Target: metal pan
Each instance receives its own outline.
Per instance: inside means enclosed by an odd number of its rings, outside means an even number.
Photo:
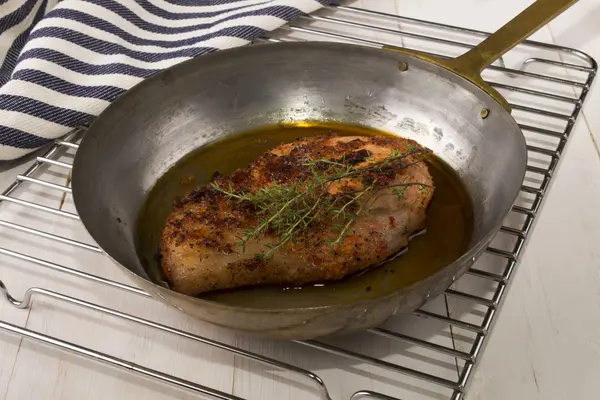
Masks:
[[[508,103],[479,77],[482,69],[571,5],[575,0],[539,0],[479,45],[458,58],[446,60],[399,48],[376,49],[337,43],[291,43],[256,45],[222,51],[187,61],[155,75],[130,90],[106,109],[92,125],[80,146],[74,163],[72,187],[75,205],[85,227],[104,252],[133,277],[136,282],[153,296],[199,319],[224,327],[272,338],[303,339],[354,332],[379,325],[394,314],[413,311],[431,297],[443,292],[472,265],[498,231],[518,193],[525,174],[527,155],[524,137],[511,115]],[[309,120],[334,122],[371,127],[414,139],[431,149],[455,171],[466,188],[473,205],[474,228],[471,242],[467,251],[442,269],[383,294],[361,294],[350,290],[335,304],[314,297],[311,305],[257,307],[229,304],[182,295],[168,289],[144,266],[136,249],[137,218],[149,192],[163,174],[179,160],[199,147],[242,132],[279,123]],[[222,153],[229,151],[223,144]]]

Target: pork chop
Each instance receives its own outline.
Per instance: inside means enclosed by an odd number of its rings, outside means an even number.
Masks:
[[[211,185],[191,191],[183,199],[177,199],[164,227],[160,247],[162,270],[172,289],[183,294],[196,295],[209,291],[269,284],[294,286],[340,279],[367,269],[394,255],[408,245],[409,236],[424,229],[427,207],[433,195],[433,181],[422,156],[427,150],[411,140],[387,136],[353,136],[349,137],[321,136],[303,138],[279,146],[261,155],[246,168],[237,170],[228,176],[216,174]],[[296,234],[282,244],[282,236],[272,221],[256,236],[240,245],[249,232],[275,217],[266,214],[248,196],[289,188],[308,190],[317,177],[327,182],[326,193],[319,196],[320,208],[326,201],[328,206],[295,227]],[[293,207],[319,208],[296,201]],[[342,170],[347,173],[340,179],[334,179],[338,175]]]

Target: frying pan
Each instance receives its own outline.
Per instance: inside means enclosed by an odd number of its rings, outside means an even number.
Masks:
[[[573,4],[576,0],[539,0],[476,47],[455,59],[441,59],[425,54],[394,47],[378,49],[348,44],[313,42],[261,44],[220,51],[184,62],[157,74],[134,87],[109,106],[94,122],[83,139],[74,162],[72,186],[75,205],[85,227],[105,253],[151,295],[200,320],[238,331],[279,339],[304,339],[351,333],[379,325],[394,314],[413,311],[446,289],[472,265],[496,234],[517,196],[525,174],[527,158],[526,143],[505,99],[481,79],[480,72],[507,51]],[[169,289],[145,266],[136,250],[137,218],[149,192],[162,175],[186,155],[201,147],[239,133],[284,122],[293,123],[298,121],[323,121],[370,127],[413,139],[426,146],[454,170],[465,187],[473,206],[474,225],[471,243],[463,255],[436,272],[385,294],[367,297],[349,291],[343,302],[319,304],[318,298],[310,305],[258,307],[230,304],[183,295]],[[223,143],[221,151],[226,155],[228,147]]]

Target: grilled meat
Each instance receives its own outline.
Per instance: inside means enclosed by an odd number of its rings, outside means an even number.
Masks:
[[[433,195],[433,180],[419,154],[423,148],[411,140],[386,136],[368,137],[359,136],[347,137],[326,136],[303,138],[281,145],[259,157],[245,169],[240,169],[226,176],[216,174],[213,183],[234,193],[256,193],[262,188],[291,185],[297,185],[313,178],[314,170],[307,166],[307,160],[334,160],[337,164],[351,165],[356,172],[328,186],[326,196],[345,196],[362,191],[367,194],[361,211],[343,236],[333,214],[322,213],[310,222],[310,226],[270,253],[269,257],[261,257],[282,238],[271,227],[241,247],[240,240],[247,231],[257,227],[264,219],[251,201],[236,199],[209,185],[192,191],[183,198],[177,200],[164,228],[160,248],[162,269],[173,290],[189,295],[197,295],[209,291],[267,284],[298,285],[340,279],[364,270],[392,256],[407,246],[409,237],[424,228],[427,207]],[[398,154],[402,155],[402,161],[391,166],[375,168]],[[348,212],[358,212],[357,201],[347,208]],[[341,238],[336,245],[330,244]]]

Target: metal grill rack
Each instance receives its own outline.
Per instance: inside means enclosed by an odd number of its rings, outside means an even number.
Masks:
[[[249,363],[258,363],[278,385],[302,385],[307,391],[306,398],[341,399],[462,399],[522,251],[596,73],[597,65],[591,57],[577,50],[527,40],[484,72],[484,77],[508,99],[527,139],[530,161],[521,194],[501,231],[485,254],[466,275],[444,294],[410,316],[397,317],[384,326],[354,337],[335,340],[297,342],[275,345],[199,334],[178,324],[153,320],[142,310],[160,306],[106,263],[107,268],[96,268],[89,260],[99,263],[105,258],[83,230],[70,200],[69,179],[72,159],[85,128],[81,128],[54,144],[11,184],[0,196],[0,289],[10,304],[19,309],[7,317],[11,307],[0,308],[0,328],[9,333],[136,373],[209,398],[228,399],[255,398],[284,398],[273,393],[257,395],[235,386],[229,390],[212,386],[210,382],[197,383],[186,376],[175,376],[138,362],[134,354],[115,354],[105,347],[89,345],[91,338],[72,338],[66,330],[48,328],[45,323],[35,324],[32,312],[40,308],[38,314],[58,312],[64,307],[77,315],[88,310],[102,321],[112,320],[121,329],[137,332],[153,330],[200,347],[217,349],[233,358],[235,371]],[[328,40],[348,42],[377,47],[388,44],[418,49],[445,56],[456,56],[481,40],[486,34],[482,32],[350,7],[336,6],[302,18],[257,41]],[[348,377],[365,375],[366,369],[369,380],[355,378],[365,387],[353,387]],[[69,266],[53,261],[56,253],[71,261]],[[23,250],[23,242],[33,243],[40,251]],[[111,299],[117,292],[124,300],[114,307]],[[11,297],[18,290],[25,291],[21,301]],[[138,304],[134,312],[122,305],[130,302]],[[284,352],[271,351],[273,346],[287,346]],[[31,281],[40,277],[42,283],[32,288]],[[28,272],[15,271],[13,263]],[[28,279],[11,278],[20,274]],[[281,382],[278,374],[286,375]]]

